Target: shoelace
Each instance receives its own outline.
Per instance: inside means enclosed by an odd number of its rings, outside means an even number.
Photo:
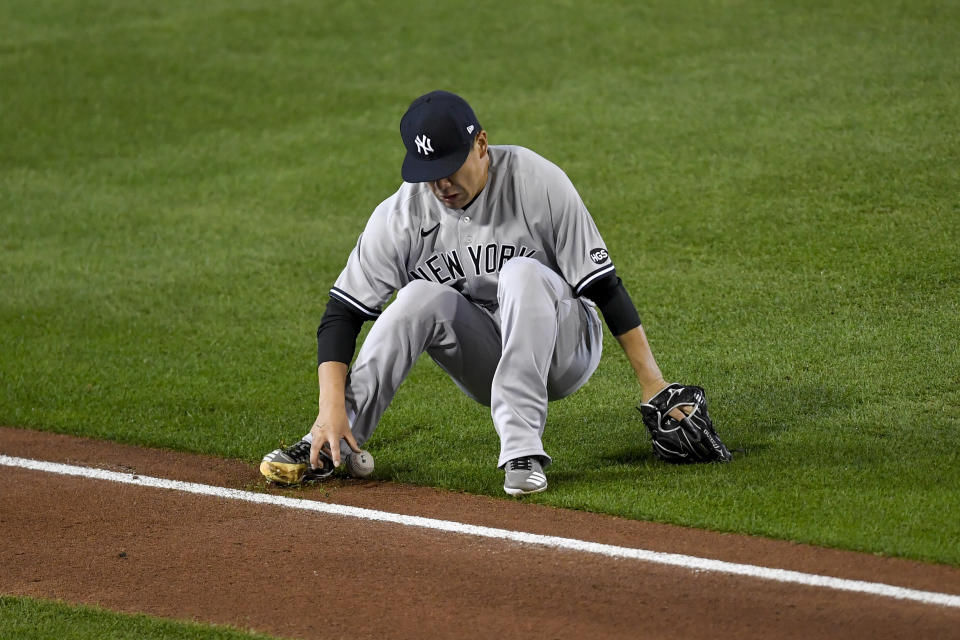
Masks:
[[[290,447],[287,451],[288,455],[295,460],[305,459],[309,460],[311,444],[305,440],[301,440]]]
[[[526,457],[515,459],[510,461],[510,470],[512,471],[523,470],[527,471],[532,470],[531,458]]]

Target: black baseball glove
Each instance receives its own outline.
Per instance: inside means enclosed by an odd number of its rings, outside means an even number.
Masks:
[[[718,437],[708,413],[705,395],[703,388],[672,383],[647,402],[637,406],[652,440],[654,454],[663,461],[674,463],[725,462],[732,460],[731,453]],[[680,421],[668,414],[676,408],[687,416]]]

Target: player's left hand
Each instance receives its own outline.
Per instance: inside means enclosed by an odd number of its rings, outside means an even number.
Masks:
[[[664,461],[675,463],[706,462],[726,462],[732,459],[731,453],[718,437],[708,412],[704,390],[700,387],[672,383],[639,406],[643,421],[651,437],[654,454]]]
[[[657,396],[670,385],[660,378],[652,384],[647,384],[642,387],[641,405],[649,403],[651,399]],[[668,415],[676,420],[680,421],[692,412],[692,408],[688,406],[679,406],[670,410]]]

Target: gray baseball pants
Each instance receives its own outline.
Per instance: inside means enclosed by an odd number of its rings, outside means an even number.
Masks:
[[[602,346],[602,325],[593,306],[575,296],[572,289],[559,275],[532,258],[516,257],[507,262],[499,274],[498,306],[490,308],[476,305],[453,288],[418,279],[404,286],[372,326],[350,370],[346,390],[346,407],[353,434],[360,445],[369,440],[399,387],[420,355],[425,351],[467,395],[489,407],[501,444],[498,467],[512,459],[525,456],[541,456],[545,465],[551,462],[542,445],[548,402],[569,395],[584,385],[599,364]],[[342,453],[349,453],[349,447],[342,442]]]

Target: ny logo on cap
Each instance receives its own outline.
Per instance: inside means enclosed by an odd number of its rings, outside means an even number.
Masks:
[[[418,152],[424,155],[428,155],[435,150],[432,147],[431,140],[424,133],[419,136],[415,137],[415,142]]]

